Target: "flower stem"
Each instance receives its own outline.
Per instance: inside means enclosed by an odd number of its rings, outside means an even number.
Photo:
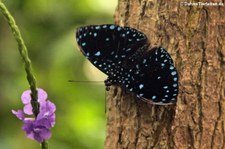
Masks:
[[[41,143],[41,149],[48,149],[48,143],[49,142],[45,141]]]
[[[29,60],[28,52],[26,46],[22,37],[19,29],[13,17],[8,10],[1,0],[0,1],[0,10],[3,15],[8,23],[10,28],[11,28],[13,35],[16,40],[18,45],[18,49],[23,61],[24,61],[26,74],[27,74],[27,79],[30,86],[31,92],[31,98],[32,98],[31,102],[33,110],[35,116],[36,118],[39,112],[39,104],[37,100],[37,91],[36,80],[32,72],[32,68],[30,58]],[[47,141],[45,141],[41,143],[41,148],[44,149],[48,149],[48,145]]]
[[[18,49],[23,61],[24,61],[26,74],[27,74],[27,79],[30,86],[31,92],[31,96],[32,100],[31,103],[33,108],[33,112],[36,118],[39,112],[39,104],[37,101],[36,79],[32,73],[32,71],[31,62],[28,55],[27,49],[25,45],[19,29],[15,22],[14,18],[13,17],[8,10],[4,4],[0,1],[0,10],[3,15],[8,23],[10,28],[11,28],[13,34],[15,39],[16,39],[18,45]]]

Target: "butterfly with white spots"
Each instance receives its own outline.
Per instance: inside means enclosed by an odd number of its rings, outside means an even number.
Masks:
[[[151,48],[147,38],[143,33],[133,28],[127,27],[122,27],[117,25],[109,24],[104,25],[92,25],[78,28],[76,34],[76,39],[79,47],[84,56],[95,66],[109,77],[105,82],[107,89],[109,89],[109,86],[113,84],[121,86],[124,89],[135,94],[139,98],[145,101],[160,105],[164,105],[176,103],[176,99],[178,94],[178,74],[176,69],[174,66],[173,61],[168,52],[163,48],[159,47]]]

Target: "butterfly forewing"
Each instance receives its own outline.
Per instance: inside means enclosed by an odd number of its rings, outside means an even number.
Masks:
[[[145,35],[142,33],[134,29],[126,27],[122,27],[114,25],[94,25],[90,26],[82,27],[77,30],[76,37],[77,41],[82,53],[98,68],[105,73],[109,75],[109,71],[115,69],[114,65],[121,65],[127,57],[128,57],[136,51],[138,47],[140,47],[147,43],[147,39]]]

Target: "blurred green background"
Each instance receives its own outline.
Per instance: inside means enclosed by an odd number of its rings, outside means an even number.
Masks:
[[[57,107],[56,116],[56,126],[52,129],[53,135],[49,142],[50,149],[102,149],[104,145],[106,117],[105,112],[105,88],[103,83],[71,83],[67,80],[90,80],[94,81],[99,80],[103,81],[106,77],[99,72],[85,59],[77,48],[75,41],[75,30],[78,26],[94,24],[98,24],[113,23],[113,14],[117,4],[117,0],[69,0],[65,1],[47,0],[3,0],[3,1],[15,18],[20,28],[28,49],[37,81],[37,85],[47,91],[49,99],[55,103]],[[2,15],[0,15],[0,109],[0,149],[40,149],[39,144],[32,140],[26,138],[25,134],[21,129],[23,123],[14,117],[11,113],[11,109],[22,109],[22,105],[20,97],[23,91],[29,88],[26,78],[23,64],[17,48],[17,44],[7,24]]]

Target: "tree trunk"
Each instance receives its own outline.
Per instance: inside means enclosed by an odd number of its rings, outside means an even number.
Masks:
[[[143,32],[147,35],[152,46],[161,46],[167,49],[174,61],[179,74],[179,83],[180,89],[177,104],[168,106],[159,106],[146,103],[136,98],[134,95],[126,93],[120,88],[115,86],[111,87],[107,97],[107,134],[105,142],[105,149],[130,149],[173,148],[177,149],[196,148],[196,149],[225,148],[225,125],[225,65],[225,4],[223,0],[224,6],[185,6],[179,1],[169,1],[160,0],[156,1],[144,0],[119,0],[117,9],[115,15],[115,22],[120,25],[133,27]]]

